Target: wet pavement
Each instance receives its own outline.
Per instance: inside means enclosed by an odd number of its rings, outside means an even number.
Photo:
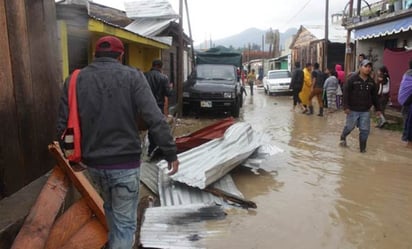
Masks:
[[[271,168],[270,172],[260,171],[256,174],[247,169],[238,167],[231,173],[238,187],[245,197],[257,204],[257,209],[247,210],[233,209],[223,221],[207,222],[207,228],[224,223],[226,228],[223,236],[207,242],[207,248],[279,248],[283,249],[356,248],[376,249],[385,248],[412,248],[412,150],[400,141],[401,132],[377,129],[372,125],[366,153],[359,153],[358,130],[354,130],[348,138],[348,148],[338,147],[339,136],[344,124],[345,116],[342,111],[324,115],[326,117],[310,116],[291,111],[292,100],[290,96],[266,96],[260,88],[252,98],[249,94],[245,99],[239,120],[249,122],[254,129],[268,134],[274,144],[285,151],[273,156],[265,164],[265,168]],[[201,117],[197,119],[186,118],[181,121],[186,124],[177,128],[179,134],[193,131],[218,120],[210,117]]]

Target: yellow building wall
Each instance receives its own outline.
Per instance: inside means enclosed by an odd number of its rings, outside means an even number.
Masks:
[[[58,25],[57,26],[58,28],[59,46],[61,50],[61,62],[60,60],[62,67],[62,82],[69,74],[69,67],[68,48],[68,41],[67,26],[65,21],[58,21]]]
[[[132,43],[122,40],[124,44],[126,49],[125,58],[125,64],[129,66],[137,68],[144,72],[150,70],[152,61],[155,59],[161,59],[161,48],[154,48],[140,45],[136,43]],[[93,59],[93,52],[96,43],[100,36],[93,36],[91,40],[92,46],[91,55],[91,62]]]
[[[129,64],[130,66],[135,67],[139,69],[144,72],[150,70],[152,61],[155,59],[161,59],[161,49],[159,48],[152,48],[141,46],[137,44],[129,44],[128,58]]]
[[[113,35],[121,39],[125,46],[126,50],[124,62],[126,65],[137,68],[144,72],[150,70],[152,61],[155,59],[161,59],[161,55],[162,49],[168,48],[169,46],[149,39],[140,37],[136,35],[117,28],[111,27],[94,20],[89,21],[89,43],[88,60],[90,64],[94,58],[94,50],[97,40],[101,37],[107,35]],[[61,55],[62,73],[62,79],[65,79],[69,74],[69,61],[70,59],[68,53],[68,36],[69,32],[73,32],[73,30],[70,31],[65,20],[58,20],[58,29],[60,46],[62,57]],[[102,29],[102,32],[96,32],[96,28],[98,30]]]

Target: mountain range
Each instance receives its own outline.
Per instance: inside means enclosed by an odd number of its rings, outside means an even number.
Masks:
[[[216,40],[208,41],[206,42],[211,43],[206,46],[205,42],[202,43],[195,46],[198,50],[200,48],[222,46],[229,47],[233,47],[234,49],[241,48],[245,48],[249,46],[249,43],[252,47],[255,45],[261,47],[262,45],[262,36],[263,38],[268,30],[262,30],[255,28],[249,28],[237,34],[224,38]],[[290,28],[284,32],[280,32],[280,47],[284,47],[285,41],[297,33],[298,29],[296,28]],[[269,45],[265,43],[265,51],[269,51]]]

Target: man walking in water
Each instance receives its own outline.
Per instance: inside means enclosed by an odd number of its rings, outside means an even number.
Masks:
[[[360,152],[362,153],[366,152],[367,141],[370,130],[370,114],[369,110],[373,104],[377,115],[381,115],[381,109],[378,100],[376,85],[370,74],[372,70],[372,63],[368,60],[363,60],[360,64],[359,71],[353,74],[347,81],[347,82],[343,87],[343,106],[346,117],[346,123],[340,137],[340,146],[346,147],[347,145],[346,138],[356,126],[359,127],[359,140]]]

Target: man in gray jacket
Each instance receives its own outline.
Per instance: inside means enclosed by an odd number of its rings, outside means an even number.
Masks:
[[[77,79],[77,99],[81,133],[82,163],[88,166],[88,170],[92,179],[100,189],[104,203],[104,209],[109,230],[108,239],[108,246],[112,249],[121,249],[132,248],[136,226],[139,187],[141,146],[139,138],[137,123],[137,117],[139,113],[152,132],[157,145],[162,149],[164,157],[169,163],[170,174],[176,173],[179,165],[176,153],[176,146],[165,118],[159,108],[143,73],[135,69],[121,64],[124,52],[123,43],[118,38],[111,36],[104,36],[97,41],[94,61],[89,65],[81,70]],[[61,97],[58,116],[57,131],[59,139],[67,127],[68,113],[68,86],[71,75],[65,81]]]
[[[152,67],[150,71],[144,73],[147,80],[154,96],[156,100],[158,106],[162,113],[166,115],[169,114],[164,112],[165,106],[165,98],[172,96],[172,89],[168,77],[162,73],[163,62],[159,60],[154,60],[152,63]],[[149,144],[148,149],[148,155],[150,156],[157,146],[154,140],[153,135],[151,130],[149,128],[148,135]],[[165,107],[168,108],[168,106]]]

